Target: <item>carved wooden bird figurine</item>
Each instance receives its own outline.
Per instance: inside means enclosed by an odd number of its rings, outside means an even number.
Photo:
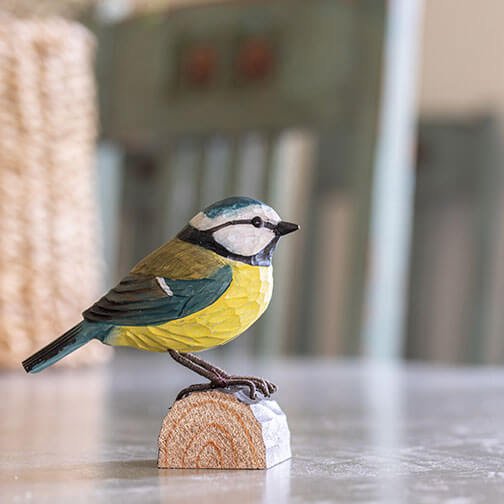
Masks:
[[[192,218],[177,236],[141,260],[120,283],[84,312],[80,323],[24,361],[23,366],[27,372],[36,373],[53,364],[91,340],[96,339],[111,346],[128,346],[143,350],[169,353],[173,359],[207,379],[208,383],[192,385],[180,392],[179,398],[191,392],[221,387],[238,386],[248,387],[250,397],[255,398],[257,390],[268,396],[276,390],[275,384],[261,378],[231,375],[191,353],[204,350],[227,343],[245,331],[264,313],[271,299],[273,285],[272,256],[280,237],[299,229],[299,225],[283,221],[273,209],[260,201],[245,197],[231,197],[213,204]]]

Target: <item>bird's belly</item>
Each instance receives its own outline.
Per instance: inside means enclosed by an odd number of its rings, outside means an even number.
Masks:
[[[203,350],[223,344],[243,333],[249,327],[259,318],[266,309],[270,301],[273,287],[272,267],[259,267],[233,261],[233,279],[230,286],[220,298],[209,306],[198,312],[183,318],[155,326],[131,326],[117,328],[111,336],[110,343],[119,346],[129,346],[144,350],[161,352],[169,349],[184,352],[193,352]]]

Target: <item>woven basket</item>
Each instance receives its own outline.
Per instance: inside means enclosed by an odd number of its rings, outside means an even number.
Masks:
[[[100,267],[95,197],[94,148],[96,133],[95,93],[93,75],[94,42],[92,36],[80,25],[60,19],[22,20],[4,14],[0,16],[0,368],[20,367],[20,361],[80,320],[80,313],[95,299],[99,285]],[[97,362],[108,355],[102,345],[90,345],[61,362],[68,364]]]

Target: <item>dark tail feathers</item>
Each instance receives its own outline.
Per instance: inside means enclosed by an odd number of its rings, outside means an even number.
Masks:
[[[29,373],[36,373],[50,366],[80,347],[92,339],[87,333],[84,320],[58,338],[22,362],[24,369]]]

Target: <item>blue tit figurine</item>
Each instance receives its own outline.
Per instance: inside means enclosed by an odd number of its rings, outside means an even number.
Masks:
[[[177,236],[141,260],[122,281],[83,313],[83,321],[21,363],[27,372],[36,373],[50,366],[93,339],[112,346],[128,346],[143,350],[169,353],[174,360],[209,380],[209,383],[192,385],[180,392],[178,399],[194,391],[201,391],[219,387],[240,386],[248,387],[250,397],[255,399],[257,390],[267,396],[276,391],[275,384],[261,378],[231,375],[191,353],[223,345],[241,334],[261,316],[270,302],[273,287],[272,256],[280,237],[299,229],[299,225],[283,221],[273,209],[260,201],[246,197],[231,197],[213,204],[192,218]]]

